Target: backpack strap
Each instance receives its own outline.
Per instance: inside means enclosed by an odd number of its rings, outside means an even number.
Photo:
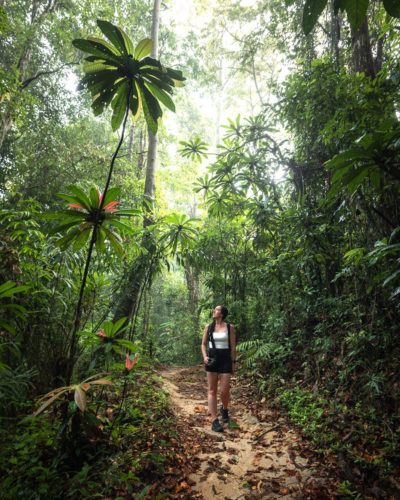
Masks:
[[[211,331],[211,324],[209,324],[208,327],[208,337],[210,342],[211,340],[212,346],[213,348],[216,353],[216,348],[214,339],[213,335]]]

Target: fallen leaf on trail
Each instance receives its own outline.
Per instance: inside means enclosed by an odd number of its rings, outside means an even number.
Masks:
[[[204,407],[206,406],[196,405],[194,408],[194,412],[199,413],[204,413],[208,410]]]
[[[177,485],[175,489],[175,493],[178,493],[182,491],[190,488],[190,487],[186,481],[182,481],[179,485]]]

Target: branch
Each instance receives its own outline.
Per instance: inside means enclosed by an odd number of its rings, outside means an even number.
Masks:
[[[53,74],[58,72],[65,67],[79,64],[79,62],[70,62],[64,64],[57,68],[53,70],[45,71],[41,71],[37,72],[33,77],[28,78],[21,83],[21,88],[22,90],[26,88],[27,86],[40,77],[44,75],[46,75]]]

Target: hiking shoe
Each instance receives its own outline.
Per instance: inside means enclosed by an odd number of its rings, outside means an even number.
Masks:
[[[217,417],[212,423],[212,430],[216,432],[223,432],[223,428],[220,423]]]
[[[221,405],[220,411],[222,419],[222,421],[226,423],[230,421],[229,416],[228,409],[226,409],[222,406]]]

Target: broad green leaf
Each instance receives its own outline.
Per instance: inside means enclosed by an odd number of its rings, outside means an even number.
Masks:
[[[130,86],[128,82],[124,82],[123,84],[119,86],[118,90],[114,98],[111,103],[111,106],[113,110],[113,113],[111,122],[113,131],[116,131],[120,126],[128,109],[128,94]]]
[[[0,286],[0,298],[12,297],[14,294],[24,292],[28,290],[29,286],[26,285],[16,286],[15,282],[9,281]]]
[[[118,57],[119,57],[121,53],[120,52],[118,49],[111,44],[107,42],[103,39],[97,37],[89,36],[88,35],[87,40],[95,42],[104,46],[115,55]]]
[[[120,257],[124,255],[124,250],[121,244],[121,240],[119,236],[108,228],[103,228],[110,242],[111,245]]]
[[[90,209],[90,200],[85,191],[78,186],[74,185],[70,185],[69,187],[68,185],[68,190],[72,192],[77,198],[79,201]]]
[[[108,320],[103,323],[103,329],[107,336],[108,337],[112,337],[113,333],[113,325],[112,321]]]
[[[133,342],[126,339],[121,339],[117,340],[118,345],[120,345],[125,348],[130,350],[132,353],[136,353],[138,350],[138,345]]]
[[[162,111],[159,104],[157,100],[146,87],[140,85],[139,87],[141,95],[141,100],[146,121],[151,131],[155,134],[157,133],[158,125],[158,120],[162,115]]]
[[[142,211],[138,209],[120,209],[122,210],[118,210],[118,216],[124,215],[128,216],[133,215],[139,216],[142,215]]]
[[[94,112],[95,116],[100,115],[104,110],[104,108],[108,106],[111,102],[115,94],[117,89],[116,90],[117,85],[114,85],[113,87],[105,89],[100,93],[96,97],[93,101],[91,106]]]
[[[354,163],[358,160],[364,160],[371,161],[371,156],[367,151],[351,149],[344,152],[340,153],[335,156],[330,160],[329,160],[324,164],[329,168],[335,168],[345,166],[349,164]]]
[[[64,232],[68,229],[74,226],[81,224],[84,219],[80,218],[74,221],[70,221],[59,225],[54,228],[47,233],[51,235]]]
[[[328,0],[306,0],[304,7],[303,14],[303,19],[302,21],[304,33],[307,35],[311,32],[317,22],[320,15],[325,8]]]
[[[78,228],[74,228],[66,235],[55,242],[55,245],[59,246],[62,250],[66,250],[68,247],[77,236],[79,233],[80,235],[80,231]]]
[[[381,175],[380,171],[378,167],[375,168],[374,167],[370,173],[370,179],[373,185],[376,189],[379,189],[381,185]]]
[[[91,187],[89,191],[89,195],[91,203],[92,208],[99,207],[100,202],[99,195],[99,191],[95,187]]]
[[[95,243],[97,251],[101,253],[104,253],[106,249],[105,242],[106,234],[101,226],[99,227],[98,228],[96,237],[96,241]]]
[[[90,210],[90,202],[89,198],[83,198],[76,196],[64,193],[58,193],[57,196],[62,199],[69,202],[70,203],[81,205],[83,209]]]
[[[146,69],[146,74],[148,71],[152,72],[156,71],[157,76],[158,74],[162,79],[163,75],[167,76],[167,69],[163,70],[163,68],[161,64],[157,59],[150,57],[146,57],[142,59],[141,59],[139,65],[141,69]]]
[[[174,85],[172,79],[170,83],[165,80],[161,79],[154,75],[148,73],[150,72],[146,71],[145,78],[145,80],[151,82],[149,83],[153,83],[156,87],[161,89],[165,91],[169,94],[172,94],[173,92]]]
[[[118,75],[109,73],[107,76],[103,77],[97,81],[92,83],[87,83],[87,87],[91,94],[92,98],[95,98],[99,94],[106,91],[113,89],[121,79]]]
[[[0,294],[1,294],[11,289],[16,285],[15,282],[11,281],[7,281],[7,282],[1,285],[0,288]]]
[[[157,87],[157,86],[152,84],[148,82],[145,82],[145,86],[149,89],[153,96],[160,100],[167,108],[174,112],[175,112],[175,106],[172,100],[168,94],[162,90],[158,88]]]
[[[346,11],[350,25],[356,31],[359,29],[365,19],[367,12],[369,0],[344,0],[343,6]]]
[[[148,38],[145,38],[138,43],[134,51],[134,59],[139,60],[140,60],[150,55],[152,50],[153,44],[152,39]]]
[[[108,190],[106,196],[104,200],[103,206],[105,206],[111,202],[117,200],[121,193],[121,191],[120,187],[113,187],[109,189]]]
[[[129,318],[125,317],[122,317],[116,322],[112,325],[112,335],[115,335],[122,327],[127,320]]]
[[[382,286],[386,286],[392,281],[398,278],[400,278],[400,269],[397,270],[387,278],[383,281]]]
[[[138,92],[137,88],[137,84],[135,81],[132,90],[132,95],[130,100],[129,105],[132,115],[133,122],[134,121],[136,121],[139,116],[140,110],[141,110],[140,99],[140,95]]]
[[[133,228],[130,226],[118,220],[117,221],[115,217],[113,219],[109,221],[109,225],[110,224],[121,231],[128,232],[126,233],[131,233]]]
[[[117,72],[115,66],[107,65],[104,62],[100,62],[97,60],[93,62],[87,61],[82,64],[82,68],[84,72],[88,75],[92,76],[95,75],[108,74],[112,72]]]
[[[81,231],[79,235],[76,236],[73,243],[73,249],[74,251],[78,251],[85,246],[91,233],[92,232],[88,229]]]
[[[80,50],[91,54],[112,64],[121,65],[121,61],[105,44],[85,39],[76,39],[72,41],[73,45]]]
[[[330,182],[335,183],[339,181],[348,173],[351,168],[351,164],[349,165],[338,168],[335,171]]]
[[[353,178],[346,183],[348,190],[352,193],[354,193],[363,182],[366,177],[367,177],[369,173],[369,169],[367,168],[362,168],[358,170],[356,174],[354,174]]]
[[[162,67],[162,71],[167,73],[167,74],[173,81],[175,87],[180,87],[185,86],[183,82],[186,78],[182,76],[184,75],[183,74],[181,70],[177,70],[170,68],[166,68]]]
[[[392,16],[398,18],[400,17],[400,1],[398,0],[383,0],[383,4],[387,12]]]
[[[120,53],[123,53],[127,55],[130,54],[132,55],[132,51],[129,50],[131,44],[128,43],[127,47],[126,39],[128,38],[125,33],[123,33],[121,29],[111,23],[107,21],[98,19],[97,24],[103,33],[114,46],[118,49]]]

